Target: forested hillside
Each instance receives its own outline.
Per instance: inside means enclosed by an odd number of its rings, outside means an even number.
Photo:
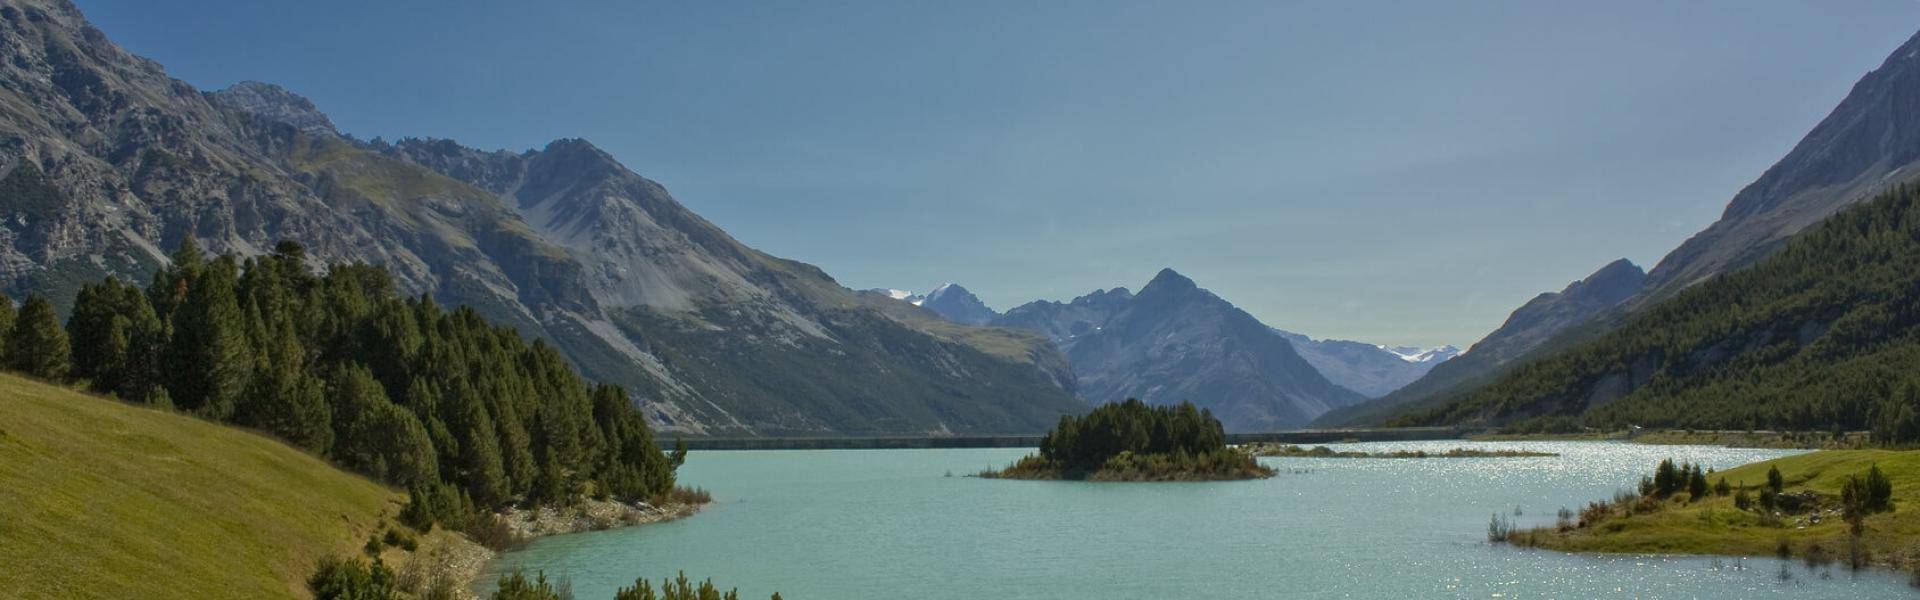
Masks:
[[[243,262],[230,255],[207,260],[190,237],[144,290],[111,278],[81,288],[64,332],[44,298],[30,297],[6,331],[5,361],[12,369],[41,378],[78,381],[96,392],[261,430],[358,472],[415,492],[447,516],[510,504],[562,501],[584,493],[632,501],[670,491],[677,461],[659,450],[647,425],[620,388],[583,381],[553,347],[482,319],[472,308],[443,309],[427,297],[401,298],[386,270],[366,265],[335,265],[322,276],[310,274],[301,246],[283,241],[273,253]]]
[[[1829,219],[1754,266],[1705,282],[1653,307],[1611,333],[1550,358],[1527,364],[1489,385],[1433,409],[1397,418],[1398,425],[1473,423],[1538,428],[1650,426],[1745,429],[1876,429],[1882,437],[1907,442],[1920,433],[1920,296],[1920,188],[1904,186]]]

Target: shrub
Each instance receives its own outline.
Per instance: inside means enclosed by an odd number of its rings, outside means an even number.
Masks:
[[[722,593],[708,579],[694,586],[683,572],[671,580],[663,579],[658,595],[649,581],[644,578],[637,579],[633,588],[620,588],[616,593],[615,600],[738,600],[737,590],[732,590]],[[776,592],[771,596],[772,600],[781,600],[780,594]]]
[[[527,580],[521,570],[517,569],[509,575],[504,575],[498,580],[496,592],[489,596],[490,600],[563,600],[571,597],[570,591],[564,589],[571,586],[562,585],[558,587],[548,581],[543,572],[539,572],[534,580]]]
[[[394,572],[377,559],[370,562],[355,558],[343,559],[329,557],[321,560],[307,583],[316,600],[397,600],[402,598]]]

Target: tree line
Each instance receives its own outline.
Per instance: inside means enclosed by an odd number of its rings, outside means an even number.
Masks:
[[[1209,411],[1184,402],[1176,406],[1150,406],[1136,398],[1100,406],[1084,416],[1066,415],[1041,439],[1039,453],[1028,456],[1003,469],[982,471],[979,476],[990,478],[1036,479],[1086,479],[1108,481],[1153,481],[1245,479],[1273,476],[1274,471],[1259,464],[1251,453],[1228,447],[1221,424]]]
[[[1840,213],[1796,237],[1776,253],[1750,267],[1698,284],[1647,310],[1595,341],[1518,367],[1487,385],[1390,421],[1390,425],[1488,424],[1523,430],[1618,429],[1631,425],[1696,429],[1871,430],[1878,442],[1898,446],[1920,441],[1920,348],[1920,189],[1907,184]]]
[[[1150,406],[1139,400],[1130,398],[1123,402],[1103,405],[1083,416],[1063,415],[1056,426],[1042,437],[1039,447],[1041,457],[1071,470],[1089,470],[1098,468],[1114,457],[1126,452],[1142,455],[1166,455],[1180,453],[1199,455],[1226,449],[1225,436],[1221,423],[1206,409],[1200,409],[1188,401],[1175,406]]]
[[[144,289],[110,277],[81,288],[63,329],[50,301],[30,295],[15,314],[11,302],[0,302],[0,364],[31,376],[83,385],[91,391],[264,431],[345,467],[411,491],[416,520],[443,521],[505,505],[565,502],[584,495],[633,501],[660,496],[671,490],[683,449],[670,455],[660,449],[642,416],[620,387],[584,381],[556,349],[542,341],[529,342],[509,327],[493,325],[469,307],[443,309],[428,296],[402,297],[384,268],[362,264],[335,265],[316,275],[300,245],[282,241],[271,254],[245,259],[232,255],[209,257],[188,237]]]

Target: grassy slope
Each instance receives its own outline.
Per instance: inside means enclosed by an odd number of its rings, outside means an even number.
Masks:
[[[1609,519],[1600,525],[1562,534],[1543,535],[1537,540],[1540,547],[1581,552],[1772,555],[1784,537],[1798,557],[1816,542],[1832,556],[1841,556],[1847,546],[1847,525],[1837,517],[1798,529],[1790,516],[1786,527],[1766,527],[1754,513],[1736,510],[1730,497],[1713,497],[1688,505],[1675,504],[1655,514]],[[1721,475],[1737,487],[1741,482],[1756,489],[1765,482],[1768,468],[1778,466],[1787,483],[1787,491],[1810,490],[1836,498],[1847,476],[1862,474],[1876,463],[1893,483],[1895,510],[1867,518],[1865,541],[1877,562],[1903,562],[1914,558],[1915,543],[1920,540],[1920,451],[1835,450],[1817,452],[1746,465],[1708,477],[1716,482]]]
[[[15,598],[261,598],[305,596],[303,582],[320,556],[353,554],[385,515],[393,515],[404,498],[379,485],[266,437],[174,414],[127,405],[12,376],[0,375],[0,566],[0,597]]]

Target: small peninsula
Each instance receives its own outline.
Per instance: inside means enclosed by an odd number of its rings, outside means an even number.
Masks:
[[[1251,453],[1227,445],[1222,425],[1210,412],[1185,401],[1177,406],[1152,407],[1134,398],[1123,402],[1104,405],[1083,416],[1064,415],[1057,426],[1041,439],[1039,452],[1025,457],[1004,469],[983,471],[978,477],[1000,479],[1109,481],[1120,482],[1205,481],[1257,479],[1274,476],[1275,470],[1261,465]]]
[[[1571,552],[1716,554],[1804,559],[1810,567],[1836,562],[1854,568],[1874,566],[1920,572],[1920,558],[1912,544],[1914,531],[1920,531],[1920,492],[1913,474],[1920,471],[1920,452],[1885,450],[1829,450],[1775,459],[1714,473],[1692,465],[1664,462],[1634,490],[1622,490],[1611,499],[1593,501],[1577,512],[1564,508],[1555,526],[1519,529],[1497,516],[1489,529],[1489,541]]]

